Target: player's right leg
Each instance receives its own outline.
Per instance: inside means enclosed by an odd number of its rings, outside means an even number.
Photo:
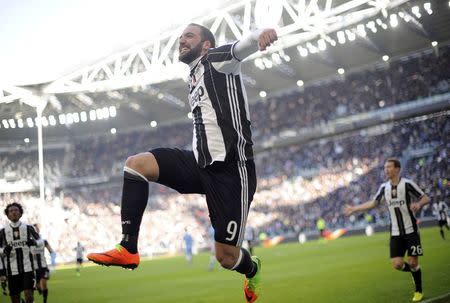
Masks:
[[[444,240],[445,240],[444,230],[443,227],[446,226],[447,226],[448,229],[448,227],[446,223],[448,222],[444,222],[440,220],[439,219],[438,223],[440,231],[441,238]]]
[[[94,253],[88,254],[88,259],[98,264],[109,266],[120,266],[125,268],[134,269],[139,265],[140,259],[137,246],[140,226],[147,203],[149,195],[149,187],[148,182],[156,182],[165,185],[182,193],[203,193],[200,181],[198,175],[198,167],[193,152],[176,149],[163,148],[159,148],[146,153],[142,153],[128,158],[125,164],[124,171],[124,178],[121,209],[122,233],[123,237],[121,242],[114,249],[101,253]]]
[[[121,243],[117,245],[114,249],[101,253],[92,253],[88,255],[88,259],[98,264],[109,266],[120,266],[132,269],[136,268],[140,264],[140,259],[137,248],[138,235],[142,217],[146,207],[149,194],[149,188],[148,181],[154,181],[158,179],[159,173],[159,166],[153,154],[148,152],[135,155],[128,158],[125,163],[121,210],[122,233],[123,237]]]

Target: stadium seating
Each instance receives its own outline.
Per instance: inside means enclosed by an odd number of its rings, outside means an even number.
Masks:
[[[436,115],[393,123],[383,128],[366,129],[305,144],[270,150],[255,155],[259,179],[258,188],[249,219],[249,224],[270,235],[313,230],[317,217],[324,217],[329,227],[358,226],[364,223],[363,215],[346,218],[341,214],[344,203],[360,203],[369,198],[383,179],[381,169],[384,159],[393,155],[401,157],[404,165],[404,174],[417,182],[436,201],[449,197],[447,156],[449,143],[450,124],[447,111]],[[26,209],[25,220],[40,223],[43,234],[58,251],[59,262],[73,261],[75,257],[73,250],[78,240],[89,250],[105,249],[120,238],[120,203],[121,183],[119,177],[104,184],[66,188],[62,190],[54,185],[63,178],[84,178],[93,176],[120,176],[125,159],[132,154],[160,146],[174,146],[190,148],[191,128],[177,125],[158,128],[154,131],[81,138],[69,150],[59,149],[46,152],[46,174],[48,183],[53,190],[43,205],[36,197],[36,192],[0,194],[0,207],[13,200],[24,203]],[[383,67],[348,75],[345,79],[309,86],[304,89],[254,104],[251,108],[255,139],[263,141],[286,129],[316,126],[331,119],[372,110],[449,91],[450,71],[450,48],[443,48],[438,58],[432,53],[421,53]],[[156,254],[179,251],[181,247],[181,236],[185,227],[189,228],[199,246],[206,245],[209,220],[204,200],[198,195],[181,196],[163,187],[151,184],[149,204],[142,228],[140,246],[143,253]],[[9,172],[17,179],[29,180],[36,186],[38,173],[36,152],[0,153],[0,178]],[[371,211],[377,225],[388,221],[386,209],[382,207]],[[425,208],[420,216],[431,215],[430,208]],[[414,153],[419,149],[425,152]],[[96,234],[92,238],[92,229]]]

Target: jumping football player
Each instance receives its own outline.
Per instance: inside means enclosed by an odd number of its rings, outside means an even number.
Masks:
[[[251,257],[248,251],[241,248],[249,209],[256,187],[256,175],[253,155],[250,116],[246,94],[241,73],[241,61],[258,50],[263,51],[277,39],[277,32],[272,29],[257,30],[245,38],[234,43],[216,47],[214,35],[206,27],[196,24],[189,24],[179,38],[179,60],[189,66],[189,103],[193,118],[193,132],[192,151],[169,148],[158,148],[128,158],[125,163],[121,214],[123,239],[116,248],[106,252],[89,254],[87,258],[99,264],[136,268],[140,261],[137,245],[140,224],[149,196],[149,182],[156,182],[174,189],[181,193],[197,193],[205,195],[211,221],[215,231],[216,257],[221,266],[245,275],[244,291],[246,302],[255,302],[260,292],[260,280],[261,262],[258,257]]]

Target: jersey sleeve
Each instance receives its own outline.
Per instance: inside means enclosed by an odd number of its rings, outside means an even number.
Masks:
[[[34,239],[36,240],[36,244],[39,248],[40,247],[44,246],[44,241],[41,239],[40,238],[39,234],[37,233],[35,229],[32,225],[28,225],[27,227],[29,236]]]
[[[407,194],[411,194],[412,195],[418,199],[422,198],[425,194],[421,188],[413,181],[412,180],[408,180],[407,182],[406,180],[406,190]]]
[[[378,206],[384,199],[385,186],[383,183],[379,188],[373,199]]]
[[[239,41],[231,44],[225,45],[215,48],[208,50],[208,54],[207,57],[217,71],[228,74],[238,72],[240,67],[240,60],[235,56],[234,51],[235,46]]]

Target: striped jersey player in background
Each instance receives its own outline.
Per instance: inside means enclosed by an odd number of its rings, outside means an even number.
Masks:
[[[136,268],[139,263],[137,244],[139,229],[149,194],[148,182],[156,182],[176,190],[181,193],[191,193],[204,194],[215,233],[216,258],[224,268],[235,271],[245,276],[244,293],[247,302],[255,302],[260,292],[260,273],[261,263],[259,258],[251,256],[248,251],[242,248],[247,217],[256,187],[256,173],[253,158],[252,138],[249,107],[241,73],[241,61],[259,50],[263,51],[277,39],[277,32],[272,29],[263,29],[255,31],[245,38],[234,43],[216,47],[215,38],[211,31],[205,27],[197,24],[189,24],[179,38],[179,60],[190,67],[188,99],[193,118],[193,131],[192,150],[185,150],[169,148],[158,148],[128,158],[125,164],[121,214],[123,239],[115,249],[102,253],[89,254],[87,258],[99,264]]]
[[[5,269],[1,274],[2,277],[7,277],[9,292],[12,303],[20,303],[20,295],[23,290],[26,303],[30,303],[34,302],[33,294],[35,285],[34,266],[32,247],[37,246],[41,248],[44,244],[32,225],[25,224],[19,220],[23,214],[23,207],[18,203],[11,203],[6,206],[4,212],[10,222],[4,228],[0,230],[0,253],[4,256],[5,262]]]
[[[37,246],[32,248],[34,262],[34,266],[36,279],[36,288],[39,294],[43,295],[43,303],[47,303],[48,297],[48,287],[47,282],[50,278],[50,273],[45,255],[45,249],[47,249],[50,254],[54,255],[55,253],[51,247],[47,240],[41,238],[44,244],[43,246]],[[39,227],[37,224],[33,224],[34,227],[37,233],[40,233]]]
[[[400,176],[401,164],[399,160],[395,158],[390,158],[385,161],[384,171],[388,181],[382,184],[375,196],[372,200],[362,204],[354,206],[346,205],[344,212],[348,216],[355,212],[369,210],[379,205],[382,201],[386,202],[388,207],[391,221],[390,254],[392,264],[395,269],[406,272],[411,272],[415,285],[415,292],[413,298],[413,302],[421,301],[423,297],[422,284],[422,276],[419,264],[419,256],[423,255],[420,238],[419,231],[414,213],[418,212],[425,204],[429,203],[430,199],[413,181]],[[404,258],[406,251],[408,254],[408,261],[404,263]]]
[[[449,225],[448,216],[447,211],[448,213],[448,208],[447,204],[443,201],[438,202],[440,203],[434,203],[433,206],[433,212],[437,218],[439,227],[440,229],[440,233],[441,237],[445,240],[444,229],[443,230],[444,226],[449,230]]]

